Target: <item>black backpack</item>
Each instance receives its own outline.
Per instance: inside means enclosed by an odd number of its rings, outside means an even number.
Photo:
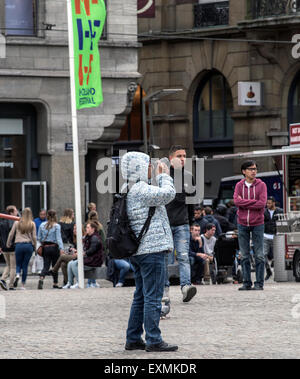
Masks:
[[[155,207],[150,207],[148,217],[138,237],[135,234],[130,225],[127,213],[127,193],[123,194],[116,194],[114,198],[114,202],[111,210],[109,223],[108,224],[108,228],[106,241],[108,250],[111,257],[115,259],[123,259],[131,256],[137,252],[141,240],[148,230],[153,216],[155,212]]]

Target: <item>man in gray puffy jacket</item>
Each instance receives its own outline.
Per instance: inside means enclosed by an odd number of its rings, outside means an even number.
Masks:
[[[179,348],[175,345],[170,345],[163,341],[159,327],[161,311],[161,301],[163,296],[165,272],[165,254],[173,250],[173,240],[165,205],[174,199],[176,194],[172,179],[168,174],[168,167],[158,163],[155,174],[158,186],[149,185],[147,181],[151,179],[152,169],[149,156],[139,152],[129,152],[122,157],[121,168],[123,178],[128,181],[131,187],[127,196],[127,211],[131,227],[137,236],[138,236],[148,216],[149,207],[156,207],[149,229],[142,239],[137,253],[130,259],[134,269],[136,287],[128,323],[125,350],[145,350],[149,352],[175,351]],[[144,326],[146,343],[142,339],[143,328]]]

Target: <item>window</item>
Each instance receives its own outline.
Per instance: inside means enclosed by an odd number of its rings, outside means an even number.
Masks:
[[[194,143],[200,147],[213,148],[217,146],[222,147],[232,147],[233,131],[233,121],[230,116],[230,113],[233,109],[233,101],[230,88],[224,76],[216,71],[212,71],[207,74],[198,88],[195,96],[194,107]]]
[[[229,25],[229,1],[211,0],[199,0],[197,5],[196,3],[194,9],[194,27],[197,28],[212,26]]]
[[[300,71],[296,76],[291,86],[289,94],[288,107],[289,112],[288,117],[288,124],[296,123],[300,122]]]
[[[37,12],[37,0],[0,0],[1,11],[3,8],[5,11],[1,12],[2,16],[0,16],[1,25],[3,25],[5,29],[5,35],[36,36]]]

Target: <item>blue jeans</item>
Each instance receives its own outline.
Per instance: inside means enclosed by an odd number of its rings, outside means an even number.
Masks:
[[[146,345],[158,344],[162,342],[161,332],[159,326],[161,311],[161,301],[163,296],[165,272],[165,258],[166,252],[139,255],[131,257],[130,261],[134,269],[136,288],[131,308],[126,337],[128,343],[133,343],[139,341],[143,333],[143,325],[145,330]]]
[[[115,259],[114,261],[116,269],[120,271],[119,279],[118,282],[124,284],[126,275],[130,271],[134,271],[132,264],[128,261],[123,259]]]
[[[22,272],[22,283],[25,284],[26,282],[28,270],[28,266],[34,249],[32,244],[30,243],[16,243],[15,251],[16,259],[16,274],[21,274],[21,270]]]
[[[265,267],[264,246],[264,225],[250,227],[245,226],[238,224],[238,235],[239,245],[241,253],[241,262],[243,274],[243,282],[245,286],[252,286],[251,273],[250,248],[250,235],[252,232],[252,239],[256,270],[256,280],[255,285],[263,288],[264,284],[264,271]]]
[[[75,277],[78,283],[78,275],[79,277],[78,270],[78,260],[73,260],[69,262],[67,267],[68,277],[68,282],[73,285],[74,283],[74,279]],[[84,265],[84,271],[94,270],[93,269],[95,268],[87,266]]]
[[[176,251],[177,260],[179,265],[180,283],[181,287],[187,285],[191,285],[191,268],[189,258],[189,251],[190,235],[189,224],[177,226],[171,228],[173,235],[174,243],[174,247]],[[168,268],[169,258],[167,253],[166,258],[166,267],[165,286],[169,287],[170,285],[168,274]]]

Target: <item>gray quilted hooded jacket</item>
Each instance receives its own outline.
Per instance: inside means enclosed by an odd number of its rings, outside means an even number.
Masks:
[[[131,187],[127,196],[127,211],[131,226],[136,235],[138,236],[148,216],[149,211],[149,207],[154,206],[156,207],[155,213],[153,217],[148,231],[141,241],[138,251],[136,255],[155,253],[166,251],[173,251],[173,238],[166,210],[165,205],[169,203],[175,198],[176,192],[173,184],[173,180],[168,174],[161,174],[156,177],[157,186],[148,185],[148,169],[150,157],[144,153],[136,152],[129,152],[122,157],[121,164],[121,170],[123,178],[129,181]]]

